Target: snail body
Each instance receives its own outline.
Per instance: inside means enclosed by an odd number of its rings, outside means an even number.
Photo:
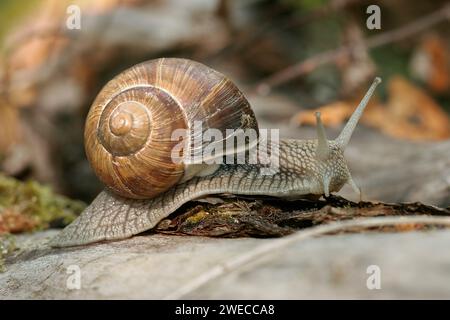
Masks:
[[[85,138],[86,154],[97,175],[107,186],[77,219],[51,241],[51,245],[57,247],[80,245],[105,240],[123,239],[150,229],[186,202],[211,194],[264,195],[290,199],[313,195],[320,196],[339,191],[346,182],[359,192],[352,179],[344,158],[344,150],[369,99],[380,80],[376,79],[337,139],[328,141],[318,112],[316,116],[318,140],[304,140],[280,139],[270,155],[278,158],[278,170],[272,174],[263,173],[267,166],[259,162],[225,163],[216,160],[256,148],[259,141],[246,143],[242,148],[225,148],[202,163],[190,163],[191,156],[208,148],[208,143],[192,144],[190,138],[180,153],[180,161],[173,162],[173,151],[179,141],[173,141],[173,132],[179,129],[187,135],[199,134],[194,128],[196,120],[202,123],[201,134],[210,128],[222,133],[223,140],[213,141],[218,145],[235,138],[234,133],[249,129],[258,130],[257,122],[248,102],[234,84],[223,75],[199,63],[184,59],[156,59],[135,66],[119,75],[105,86],[95,100],[86,119]]]

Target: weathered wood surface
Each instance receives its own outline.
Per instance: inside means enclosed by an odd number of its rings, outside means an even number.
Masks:
[[[450,288],[447,283],[450,276],[450,253],[447,246],[450,241],[450,231],[441,231],[377,234],[347,234],[300,239],[278,248],[243,266],[227,268],[221,276],[213,277],[211,272],[253,250],[278,240],[249,238],[231,239],[153,235],[138,236],[127,240],[78,248],[59,250],[51,249],[44,244],[47,238],[56,234],[55,230],[20,237],[19,245],[25,248],[18,256],[8,259],[7,272],[0,274],[0,299],[30,298],[35,299],[65,299],[156,298],[223,298],[240,299],[309,298],[450,298]],[[381,271],[381,290],[368,290],[366,283],[368,278],[367,269],[370,265],[378,265]],[[81,273],[81,290],[69,290],[66,285],[68,277],[67,268],[72,265],[80,266]]]

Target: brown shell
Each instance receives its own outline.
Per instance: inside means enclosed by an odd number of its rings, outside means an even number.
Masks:
[[[123,196],[131,198],[151,198],[165,191],[178,182],[184,174],[184,164],[172,161],[171,155],[173,148],[180,142],[171,140],[172,132],[177,129],[185,129],[192,134],[194,121],[201,121],[203,132],[210,128],[218,129],[225,135],[226,129],[251,128],[257,130],[257,124],[249,103],[233,83],[220,73],[202,64],[187,59],[162,58],[141,63],[125,71],[106,84],[95,100],[88,114],[85,129],[85,148],[88,159],[96,174],[110,189]],[[200,150],[190,147],[188,152],[193,155]]]

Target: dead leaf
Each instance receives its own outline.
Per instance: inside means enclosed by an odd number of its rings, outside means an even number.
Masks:
[[[447,93],[450,87],[450,68],[449,63],[450,55],[446,41],[438,35],[431,34],[424,38],[421,42],[418,48],[414,54],[411,63],[411,69],[413,74],[418,78],[427,84],[430,89],[437,93]]]
[[[337,127],[347,120],[350,116],[354,109],[349,103],[343,101],[339,101],[313,110],[307,110],[299,112],[294,118],[294,123],[301,125],[310,125],[314,126],[316,123],[316,119],[315,112],[321,112],[321,119],[324,125],[332,127]]]
[[[8,208],[0,212],[0,234],[14,233],[18,233],[30,231],[34,230],[37,225],[38,225],[38,221],[33,217],[22,213],[18,210],[14,210],[13,208]]]
[[[378,128],[384,133],[395,137],[417,141],[429,141],[444,140],[450,137],[450,122],[449,117],[435,101],[423,90],[402,77],[397,76],[391,79],[388,86],[388,101],[384,106],[380,105],[368,111],[363,118],[364,123]]]
[[[449,117],[437,103],[423,90],[400,76],[396,76],[389,81],[388,88],[388,101],[384,104],[378,102],[375,98],[370,101],[362,118],[361,122],[372,127],[374,127],[386,134],[394,137],[416,141],[431,141],[444,140],[450,137],[450,121]],[[360,101],[352,100],[354,101],[340,101],[326,105],[314,110],[303,111],[294,116],[294,122],[298,124],[316,125],[315,116],[315,112],[319,110],[322,114],[322,121],[327,126],[337,126],[342,125],[350,116]]]

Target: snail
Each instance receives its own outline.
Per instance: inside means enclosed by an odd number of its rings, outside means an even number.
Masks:
[[[173,154],[180,140],[172,139],[173,131],[184,129],[185,135],[196,135],[195,122],[202,122],[201,133],[213,128],[223,134],[223,139],[215,142],[224,143],[236,138],[235,132],[258,129],[257,121],[249,103],[239,89],[222,74],[200,63],[185,59],[171,58],[161,58],[139,64],[121,73],[105,85],[93,103],[86,119],[85,132],[85,152],[95,173],[107,187],[94,200],[77,219],[60,232],[50,243],[54,247],[76,246],[106,240],[124,239],[153,228],[159,222],[185,203],[191,200],[214,194],[261,195],[290,199],[312,196],[320,197],[338,191],[347,183],[360,195],[359,189],[352,178],[344,157],[344,151],[363,112],[380,79],[376,78],[338,137],[334,140],[328,140],[319,113],[316,113],[318,139],[309,140],[280,139],[273,152],[278,158],[278,170],[272,174],[262,174],[263,164],[246,162],[233,164],[207,161],[196,163],[184,159],[192,159],[186,156],[203,151],[209,147],[207,143],[194,144],[190,142],[178,150],[181,161],[174,161]],[[210,160],[222,159],[255,149],[261,141],[257,138],[256,143],[247,142],[244,147],[233,147],[217,153]]]

